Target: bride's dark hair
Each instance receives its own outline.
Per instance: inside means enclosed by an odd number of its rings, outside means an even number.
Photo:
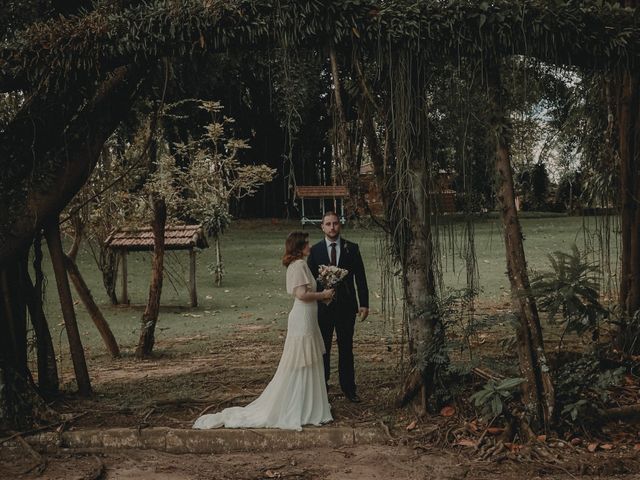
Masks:
[[[285,243],[285,253],[282,259],[283,266],[287,267],[296,260],[303,258],[303,251],[308,239],[308,233],[300,231],[294,231],[289,234]]]

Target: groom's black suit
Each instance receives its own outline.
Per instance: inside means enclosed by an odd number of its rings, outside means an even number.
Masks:
[[[328,382],[330,371],[330,353],[334,328],[336,332],[339,358],[338,364],[340,384],[343,391],[349,397],[356,395],[353,352],[352,347],[356,315],[358,311],[358,300],[361,307],[369,308],[369,295],[364,267],[358,245],[340,238],[340,254],[338,260],[338,267],[348,270],[348,276],[337,285],[335,299],[328,305],[318,301],[318,319],[326,350],[324,357],[325,378]],[[319,265],[330,265],[330,259],[325,238],[312,247],[308,260],[309,267],[314,277],[318,277]],[[318,291],[326,287],[319,282]]]

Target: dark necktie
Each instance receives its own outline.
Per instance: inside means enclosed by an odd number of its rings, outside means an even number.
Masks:
[[[331,249],[330,256],[330,265],[335,266],[337,265],[337,257],[336,248],[336,244],[335,242],[330,244]]]

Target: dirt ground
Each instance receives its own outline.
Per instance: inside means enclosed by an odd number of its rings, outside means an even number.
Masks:
[[[303,451],[299,450],[255,453],[207,455],[175,455],[153,451],[131,450],[116,453],[62,452],[44,456],[47,462],[43,472],[39,473],[37,467],[40,462],[22,452],[9,452],[5,450],[0,457],[0,479],[93,480],[203,480],[207,479],[252,480],[277,478],[342,480],[369,479],[445,480],[452,479],[494,479],[498,477],[504,480],[525,478],[568,479],[583,478],[636,479],[640,477],[637,473],[638,461],[632,456],[606,454],[597,458],[586,458],[586,455],[574,454],[569,461],[548,464],[496,463],[478,461],[463,451],[416,448],[404,445],[346,446],[338,449],[323,448]]]
[[[294,479],[494,479],[547,478],[551,479],[600,478],[640,479],[639,426],[630,424],[617,424],[600,432],[598,437],[585,435],[576,446],[563,439],[546,439],[542,441],[549,460],[516,461],[506,458],[499,462],[482,460],[472,445],[484,429],[469,405],[452,403],[448,413],[437,412],[421,418],[413,406],[401,409],[394,406],[403,356],[399,344],[391,338],[362,332],[354,344],[362,403],[354,404],[346,401],[332,377],[329,393],[334,422],[326,427],[380,428],[388,432],[386,445],[360,445],[335,448],[206,455],[178,455],[154,451],[130,450],[122,451],[78,450],[39,454],[23,445],[14,449],[0,448],[0,479],[156,480],[289,478]],[[233,405],[244,405],[256,397],[271,378],[280,354],[284,330],[275,324],[264,326],[239,325],[227,336],[202,335],[166,338],[157,342],[154,359],[137,361],[130,350],[124,349],[122,358],[112,359],[104,355],[89,356],[94,392],[93,398],[85,399],[74,397],[72,383],[66,384],[67,393],[51,405],[68,420],[47,430],[125,427],[136,428],[159,427],[188,428],[199,415]],[[516,362],[499,344],[509,332],[496,328],[472,339],[475,347],[482,348],[484,361],[505,366]],[[68,383],[71,379],[71,368],[61,372]],[[616,433],[616,440],[612,441],[611,431]],[[587,446],[596,444],[593,452]]]

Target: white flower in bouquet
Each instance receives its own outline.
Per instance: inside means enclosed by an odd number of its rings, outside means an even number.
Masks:
[[[319,272],[317,280],[326,288],[333,288],[349,274],[348,270],[340,268],[336,266],[326,265],[319,265]]]

